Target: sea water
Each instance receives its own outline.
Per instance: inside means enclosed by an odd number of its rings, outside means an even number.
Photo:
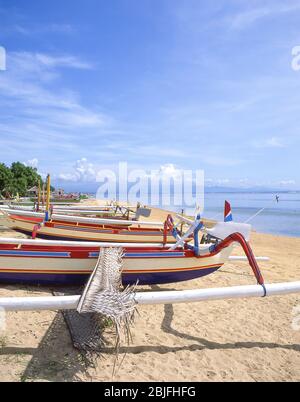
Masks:
[[[229,201],[231,205],[234,220],[240,222],[245,222],[249,220],[254,230],[259,232],[296,237],[300,237],[300,192],[268,193],[256,192],[221,192],[219,193],[206,191],[205,195],[205,199],[203,217],[219,220],[223,220],[224,202],[225,200]],[[194,209],[189,208],[183,211],[189,215],[194,215]],[[180,212],[182,208],[173,208],[176,212]],[[276,201],[276,194],[279,198],[279,202]],[[259,215],[255,216],[259,211]]]

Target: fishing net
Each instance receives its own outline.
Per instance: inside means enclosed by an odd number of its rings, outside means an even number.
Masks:
[[[136,304],[134,296],[135,286],[128,287],[123,290],[122,287],[121,277],[123,266],[123,252],[122,248],[103,248],[100,252],[98,260],[94,270],[84,290],[76,311],[64,311],[63,314],[70,331],[74,347],[80,350],[90,360],[92,356],[100,356],[103,348],[114,342],[115,344],[116,364],[118,357],[122,336],[124,336],[127,344],[131,342],[131,333],[130,329],[134,319],[134,314],[136,310]]]
[[[80,314],[89,313],[95,313],[110,320],[115,324],[117,337],[116,342],[117,348],[119,347],[121,333],[125,334],[127,342],[131,341],[130,327],[133,322],[136,309],[136,304],[134,296],[135,286],[128,287],[121,291],[122,286],[121,277],[123,266],[123,248],[103,248],[100,252],[96,266],[86,286],[79,303],[77,310]]]

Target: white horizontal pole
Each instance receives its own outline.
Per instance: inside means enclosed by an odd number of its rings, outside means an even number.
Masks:
[[[55,207],[54,205],[54,210],[56,209],[69,210],[67,209],[78,210],[90,210],[97,211],[101,209],[111,209],[113,210],[119,207],[115,206],[103,205],[91,206],[87,206],[89,205],[83,206],[62,206],[56,205]],[[131,206],[122,205],[118,206],[121,208],[132,209],[137,207],[135,206]]]
[[[95,218],[86,218],[74,216],[67,216],[54,214],[50,217],[54,220],[57,220],[69,222],[75,222],[91,224],[108,225],[133,225],[157,227],[163,228],[163,223],[161,222],[143,221],[121,220],[117,219]]]
[[[166,304],[195,302],[211,300],[230,299],[241,298],[260,297],[264,296],[264,288],[260,285],[249,285],[245,286],[241,286],[222,288],[200,289],[180,291],[147,292],[135,293],[135,299],[138,304]],[[265,285],[266,295],[269,296],[296,293],[300,292],[300,281],[296,282],[291,282]]]
[[[67,200],[63,200],[66,202],[52,201],[51,200],[51,205],[54,206],[68,206],[73,208],[73,206],[76,206],[80,203],[68,202]]]
[[[162,304],[185,303],[214,300],[243,298],[262,297],[264,296],[264,288],[260,285],[248,285],[246,286],[241,286],[220,288],[202,289],[179,291],[148,292],[135,293],[135,299],[138,304]],[[265,284],[266,296],[282,295],[300,292],[300,281],[294,282],[271,284]]]
[[[98,215],[96,214],[107,215],[112,214],[112,208],[107,209],[93,208],[86,208],[86,209],[67,207],[59,207],[59,206],[54,208],[55,213],[61,214],[86,215]],[[7,212],[11,213],[13,210],[15,214],[20,213],[23,211],[27,212],[31,212],[35,214],[37,212],[33,210],[33,206],[0,206],[0,210],[3,210]],[[41,207],[39,211],[45,211],[45,207]]]
[[[16,211],[23,210],[28,211],[32,211],[33,213],[33,209],[34,205],[30,206],[18,206],[6,205],[2,205],[1,207],[0,205],[0,210],[5,210],[10,209]]]
[[[264,288],[260,285],[249,285],[247,286],[239,286],[223,288],[200,289],[179,291],[143,292],[137,292],[132,296],[138,304],[164,304],[187,303],[214,300],[218,300],[243,298],[264,297]],[[9,311],[25,311],[48,310],[67,310],[76,309],[81,296],[75,296],[39,297],[22,297],[0,298],[0,308]],[[292,294],[300,292],[300,281],[283,283],[271,284],[265,284],[266,296],[272,296]]]
[[[54,209],[55,213],[60,214],[86,215],[95,215],[99,214],[104,215],[111,215],[112,213],[111,211],[97,210],[84,210],[66,209]]]
[[[1,211],[5,212],[11,215],[22,216],[34,217],[43,218],[45,217],[45,213],[39,213],[31,211],[24,210],[14,209],[3,208]]]
[[[51,297],[20,297],[0,298],[0,312],[2,308],[6,311],[27,311],[66,310],[72,310],[77,308],[78,303],[81,296],[55,296]]]
[[[142,221],[137,221],[116,219],[96,218],[90,218],[75,216],[71,216],[55,214],[52,214],[51,219],[56,220],[67,222],[84,223],[90,224],[109,225],[115,225],[120,226],[122,225],[129,226],[127,225],[145,226],[157,227],[162,228],[164,224],[162,222]],[[5,212],[12,215],[21,216],[25,216],[43,218],[45,217],[45,214],[41,213],[27,211],[23,211],[10,209],[1,209]]]

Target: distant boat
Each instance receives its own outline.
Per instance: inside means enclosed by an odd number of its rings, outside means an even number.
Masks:
[[[33,213],[26,211],[11,211],[9,212],[2,210],[3,215],[0,217],[2,225],[26,235],[45,239],[60,240],[95,241],[96,242],[121,242],[136,243],[140,242],[155,243],[161,242],[174,243],[177,241],[169,230],[166,234],[163,223],[155,222],[147,222],[133,221],[114,219],[99,219],[85,218],[73,216],[53,215],[51,220],[44,222],[44,214]]]

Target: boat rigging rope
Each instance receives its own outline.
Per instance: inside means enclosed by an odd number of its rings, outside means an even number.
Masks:
[[[265,208],[262,208],[257,212],[245,221],[244,223],[248,223],[257,216],[264,211],[267,207],[263,207]]]
[[[257,212],[248,218],[244,223],[248,223],[249,222],[257,216],[261,214],[265,209],[269,208],[269,205],[270,207],[272,203],[272,205],[276,202],[273,200],[271,201],[270,201],[266,207],[262,208]],[[276,204],[278,202],[277,200]]]

